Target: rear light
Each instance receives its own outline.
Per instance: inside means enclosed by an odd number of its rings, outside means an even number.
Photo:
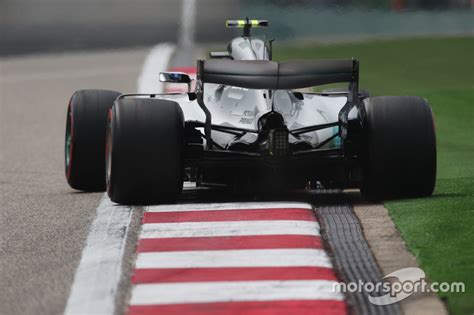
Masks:
[[[288,155],[289,151],[289,134],[287,129],[273,129],[269,131],[268,142],[269,155],[273,156],[280,157]]]

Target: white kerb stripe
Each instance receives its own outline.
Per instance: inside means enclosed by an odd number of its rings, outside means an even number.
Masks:
[[[289,208],[312,209],[312,207],[310,204],[297,202],[270,202],[272,203],[264,202],[245,202],[241,203],[206,203],[184,204],[174,204],[168,205],[150,206],[145,209],[146,212],[162,212],[185,211],[213,210],[233,210],[256,209],[273,209],[271,208],[280,209]]]
[[[136,268],[206,268],[229,267],[278,267],[301,266],[332,268],[331,262],[324,250],[318,249],[266,249],[262,250],[220,250],[198,251],[155,252],[147,252],[138,254],[136,262]]]
[[[207,237],[230,236],[261,235],[311,235],[318,236],[320,228],[318,222],[312,221],[290,220],[262,220],[260,221],[233,221],[211,222],[191,222],[169,223],[151,223],[143,225],[140,238],[161,238],[184,237]]]
[[[226,302],[239,301],[266,301],[289,300],[344,300],[341,293],[334,292],[334,285],[338,282],[327,280],[287,280],[283,281],[247,281],[225,282],[205,282],[183,283],[145,284],[136,285],[133,289],[130,304],[133,305],[142,305],[186,303]]]

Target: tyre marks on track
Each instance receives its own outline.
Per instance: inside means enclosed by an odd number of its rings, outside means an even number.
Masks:
[[[127,314],[235,314],[239,313],[254,314],[347,314],[343,294],[333,292],[333,286],[337,280],[330,260],[321,244],[319,224],[310,205],[305,203],[274,202],[270,203],[227,203],[164,205],[145,208],[137,249],[137,256],[132,282],[131,297]]]

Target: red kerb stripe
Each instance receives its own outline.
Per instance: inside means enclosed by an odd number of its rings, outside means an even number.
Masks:
[[[181,304],[157,305],[129,306],[128,315],[145,315],[158,314],[175,315],[173,314],[212,315],[222,314],[231,315],[243,314],[250,315],[274,315],[303,314],[308,315],[312,314],[331,315],[341,315],[348,314],[348,310],[344,301],[326,300],[292,300],[288,301],[266,301],[234,302],[203,303]]]
[[[272,249],[295,248],[322,248],[321,238],[317,236],[305,235],[254,235],[250,236],[234,236],[212,237],[196,237],[164,238],[140,239],[138,245],[137,252],[177,251],[202,250],[221,250],[244,249]]]
[[[172,282],[190,282],[213,281],[246,281],[269,280],[337,280],[336,276],[333,270],[329,268],[319,267],[235,267],[231,268],[168,268],[146,269],[136,269],[132,278],[132,283],[136,284],[145,283]]]
[[[142,223],[161,223],[184,222],[195,222],[218,221],[239,221],[262,220],[291,220],[316,221],[316,218],[313,212],[309,209],[289,208],[291,209],[260,209],[238,210],[213,210],[191,211],[165,212],[146,212],[143,217]]]

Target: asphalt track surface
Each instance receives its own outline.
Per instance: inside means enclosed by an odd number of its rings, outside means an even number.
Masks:
[[[0,183],[1,187],[0,234],[0,314],[59,314],[63,312],[73,279],[91,223],[94,218],[102,193],[82,193],[71,190],[65,181],[63,155],[65,119],[68,100],[75,90],[86,88],[115,89],[121,91],[135,91],[137,78],[149,49],[111,51],[99,53],[77,53],[65,55],[52,55],[1,60],[0,95],[1,112],[0,121]]]

